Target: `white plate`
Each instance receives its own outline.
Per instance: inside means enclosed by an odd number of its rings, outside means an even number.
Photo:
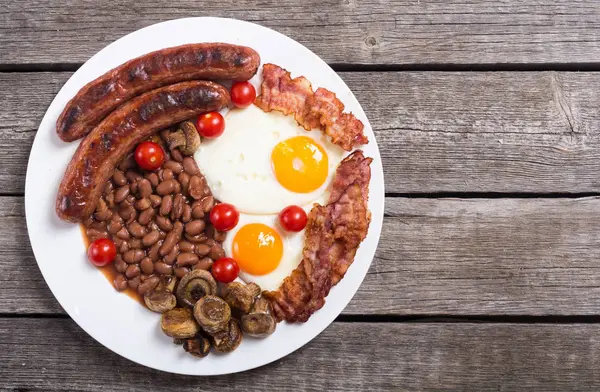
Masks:
[[[106,347],[124,357],[146,366],[169,372],[194,375],[214,375],[238,372],[257,367],[279,359],[304,345],[327,327],[342,311],[359,287],[372,261],[381,231],[384,202],[384,183],[380,155],[373,132],[360,105],[342,79],[317,56],[299,43],[270,29],[238,20],[215,18],[187,18],[160,23],[134,32],[112,43],[92,57],[70,78],[57,95],[44,116],[32,148],[27,171],[25,198],[28,231],[36,260],[49,287],[66,312],[89,334]],[[65,169],[78,144],[61,142],[55,132],[55,122],[67,102],[83,85],[123,62],[151,51],[193,42],[226,42],[250,46],[259,52],[263,63],[272,62],[290,70],[293,76],[304,75],[317,87],[324,87],[336,93],[348,110],[353,112],[365,125],[365,132],[371,142],[364,149],[366,155],[373,158],[369,206],[373,215],[368,235],[358,251],[355,261],[342,281],[331,290],[324,307],[303,324],[280,323],[274,334],[263,340],[246,338],[235,352],[225,355],[212,354],[206,358],[199,360],[186,353],[159,330],[159,314],[149,311],[127,296],[117,292],[102,274],[86,260],[84,244],[79,226],[60,221],[55,214],[54,206],[57,189]],[[256,76],[253,81],[257,86],[260,80]]]

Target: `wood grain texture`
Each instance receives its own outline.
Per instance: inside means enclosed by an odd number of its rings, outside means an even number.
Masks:
[[[133,363],[104,348],[67,319],[0,319],[0,336],[2,340],[0,354],[0,379],[7,390],[32,390],[55,391],[73,390],[98,391],[216,391],[225,390],[264,391],[298,390],[307,391],[378,391],[397,390],[420,391],[511,391],[516,390],[575,391],[593,391],[599,389],[600,376],[596,370],[600,364],[600,325],[446,324],[394,324],[334,323],[304,348],[272,364],[241,374],[204,378],[165,374]]]
[[[375,259],[363,283],[343,314],[404,315],[596,315],[600,305],[600,198],[559,199],[422,199],[387,198],[383,230]],[[23,213],[23,199],[18,197],[1,197],[0,202],[0,236],[3,240],[3,250],[0,254],[0,313],[11,314],[37,313],[49,314],[62,313],[62,309],[46,287],[28,244]]]
[[[455,73],[434,72],[340,73],[365,109],[375,132],[382,155],[387,193],[463,192],[511,192],[556,193],[600,192],[600,112],[596,109],[600,96],[600,73],[508,72],[489,73],[483,72]],[[23,193],[24,177],[30,147],[43,114],[70,73],[0,73],[0,102],[4,103],[0,115],[0,193]]]
[[[296,39],[330,63],[363,64],[475,64],[538,63],[597,63],[600,52],[600,6],[597,2],[564,0],[550,2],[539,0],[523,2],[515,0],[481,1],[340,0],[281,1],[275,2],[240,0],[222,0],[218,2],[199,2],[191,0],[173,0],[167,6],[159,0],[135,3],[125,0],[102,2],[83,0],[64,2],[32,0],[21,2],[3,0],[0,13],[0,63],[19,64],[64,63],[80,63],[114,40],[139,28],[170,19],[197,16],[216,16],[243,19],[269,27]]]

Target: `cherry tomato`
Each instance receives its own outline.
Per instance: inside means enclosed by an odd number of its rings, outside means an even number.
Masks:
[[[116,256],[116,247],[113,241],[107,238],[100,238],[91,243],[89,247],[87,252],[89,260],[96,266],[101,267],[113,262]]]
[[[161,167],[162,163],[164,162],[165,154],[161,146],[154,142],[147,141],[139,144],[136,148],[134,156],[137,163],[139,167],[143,169],[152,171],[157,169]]]
[[[197,130],[201,136],[205,137],[210,139],[219,137],[223,133],[225,126],[224,117],[218,112],[208,112],[200,115],[197,120],[196,126]]]
[[[211,271],[214,278],[218,281],[224,283],[229,283],[233,281],[238,277],[240,269],[237,263],[233,258],[221,258],[215,261],[212,267]]]
[[[247,107],[253,103],[256,97],[256,92],[254,87],[248,80],[243,82],[234,82],[231,89],[231,99],[235,106],[242,108]]]
[[[214,227],[216,229],[220,231],[228,231],[234,228],[237,224],[239,220],[239,213],[236,208],[232,205],[227,203],[222,203],[214,206],[210,213],[210,220]]]
[[[285,208],[279,213],[279,218],[281,225],[285,230],[289,231],[298,232],[304,229],[307,223],[307,214],[300,206],[292,205]]]

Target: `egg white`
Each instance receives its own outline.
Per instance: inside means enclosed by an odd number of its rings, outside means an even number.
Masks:
[[[308,132],[298,125],[292,116],[286,116],[278,112],[266,113],[252,104],[248,108],[231,110],[225,117],[225,132],[219,137],[212,140],[204,139],[195,156],[200,169],[205,176],[214,196],[220,201],[233,204],[241,212],[251,214],[276,214],[288,205],[309,205],[328,191],[336,169],[345,154],[344,150],[330,142],[323,132],[317,130]],[[311,193],[298,193],[287,190],[276,179],[271,166],[271,154],[274,147],[280,142],[296,136],[308,136],[321,145],[328,155],[329,172],[327,179],[321,187]]]

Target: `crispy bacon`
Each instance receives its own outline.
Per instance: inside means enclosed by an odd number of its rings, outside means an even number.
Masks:
[[[292,114],[298,123],[307,130],[320,129],[331,137],[331,141],[349,152],[356,146],[369,143],[363,132],[364,126],[352,113],[343,113],[345,107],[333,92],[320,87],[313,93],[311,82],[302,76],[292,79],[289,72],[274,64],[264,64],[263,69],[263,81],[261,87],[261,95],[257,97],[255,103],[258,107],[267,112],[274,110],[281,112],[287,115]]]
[[[263,293],[273,304],[274,314],[278,321],[285,320],[291,322],[305,322],[316,311],[322,307],[331,288],[341,280],[352,263],[357,249],[366,236],[370,220],[370,214],[367,207],[371,158],[365,158],[361,151],[356,151],[340,163],[336,172],[329,202],[326,206],[315,205],[309,214],[302,262],[282,284],[278,290]]]

